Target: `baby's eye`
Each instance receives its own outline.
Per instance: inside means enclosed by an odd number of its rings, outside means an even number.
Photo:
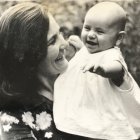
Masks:
[[[50,40],[49,39],[47,44],[49,45],[47,46],[54,45],[56,41],[57,35],[55,35],[51,37]]]
[[[90,27],[88,26],[84,26],[84,29],[88,31],[90,30]]]
[[[99,30],[95,31],[99,34],[103,34],[105,32],[101,30]]]

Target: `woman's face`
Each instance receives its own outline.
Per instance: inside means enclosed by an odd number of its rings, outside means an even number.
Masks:
[[[68,64],[68,62],[65,57],[65,48],[67,47],[67,43],[64,39],[60,32],[60,28],[59,26],[51,15],[49,13],[49,29],[47,37],[48,47],[47,51],[47,55],[45,59],[40,63],[39,68],[40,73],[44,74],[42,75],[50,74],[48,75],[53,75],[58,74],[62,72],[67,68]]]

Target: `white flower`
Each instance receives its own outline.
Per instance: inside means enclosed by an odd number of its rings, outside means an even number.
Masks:
[[[0,112],[0,120],[1,126],[5,132],[7,132],[13,127],[11,126],[13,123],[18,124],[19,122],[19,120],[15,117],[9,115],[5,113]]]
[[[7,132],[12,128],[10,124],[6,124],[8,125],[3,125],[3,128],[4,132]]]
[[[48,128],[51,124],[52,119],[50,114],[46,113],[48,112],[43,112],[41,113],[36,115],[36,124],[39,129],[44,130]]]
[[[49,114],[46,112],[41,112],[40,114],[36,114],[36,122],[34,119],[31,112],[24,112],[24,114],[22,116],[22,120],[25,124],[30,126],[32,129],[36,129],[37,131],[40,130],[44,130],[48,128],[51,124],[52,119],[50,114]]]
[[[52,138],[53,133],[51,132],[46,132],[45,134],[45,138],[49,138],[47,139]]]
[[[5,125],[10,124],[14,124],[12,123],[18,124],[19,122],[19,120],[15,117],[9,115],[5,113],[3,113],[2,115],[1,113],[0,120],[2,123],[3,124]]]
[[[22,116],[22,121],[26,123],[25,124],[30,126],[31,128],[35,128],[35,124],[33,123],[34,121],[34,119],[31,112],[24,112],[24,114]]]

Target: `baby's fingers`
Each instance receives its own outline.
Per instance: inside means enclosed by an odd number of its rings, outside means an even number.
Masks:
[[[73,41],[71,40],[75,41],[79,41],[81,39],[76,35],[71,35],[68,40]]]
[[[77,51],[81,49],[83,45],[82,41],[81,40],[78,36],[74,35],[71,35],[68,40],[68,43],[76,48]]]
[[[93,72],[94,68],[94,67],[93,63],[92,65],[90,64],[86,64],[88,65],[85,65],[83,69],[83,73],[85,73],[87,71]]]
[[[78,46],[76,41],[70,40],[72,41],[68,41],[69,43],[69,45],[73,46],[77,51],[77,48]]]
[[[84,64],[79,68],[83,71],[86,65],[87,64]]]
[[[69,37],[68,41],[71,45],[72,44],[74,43],[74,44],[79,42],[81,40],[76,36],[73,35]]]
[[[98,70],[100,66],[98,65],[100,64],[96,64],[95,66],[94,64],[94,69],[92,69],[92,72],[96,73]]]

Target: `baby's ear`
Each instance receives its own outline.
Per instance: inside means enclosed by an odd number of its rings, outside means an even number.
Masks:
[[[116,42],[116,46],[119,46],[121,44],[124,37],[126,33],[125,31],[120,31],[118,35],[117,41]]]

